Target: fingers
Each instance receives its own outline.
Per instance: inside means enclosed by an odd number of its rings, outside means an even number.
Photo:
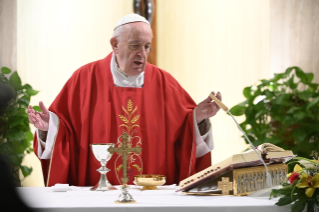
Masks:
[[[217,92],[217,93],[216,97],[221,101],[222,101],[222,97],[220,92]]]
[[[48,114],[49,112],[49,110],[45,107],[43,102],[41,100],[39,103],[40,110],[41,109],[44,114]]]
[[[36,115],[33,113],[28,114],[29,116],[29,120],[31,124],[34,124],[37,120]]]
[[[217,97],[217,98],[221,100],[221,95],[219,91],[218,91],[216,95],[215,94],[214,90],[213,92],[212,90],[211,94]],[[209,96],[203,101],[210,102],[213,100],[210,96]]]
[[[31,107],[33,106],[29,105],[27,111],[26,109],[27,114],[31,113],[35,113],[35,110]]]
[[[26,111],[27,115],[28,113],[29,122],[32,124],[36,121],[35,116],[35,110],[31,107],[33,106],[29,105],[27,110]]]

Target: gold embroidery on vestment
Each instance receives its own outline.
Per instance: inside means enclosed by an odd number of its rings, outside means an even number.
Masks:
[[[133,103],[131,99],[129,99],[127,103],[127,107],[126,108],[123,106],[121,107],[124,113],[125,114],[120,114],[118,115],[123,124],[119,125],[119,128],[122,128],[122,133],[126,132],[129,136],[127,140],[127,146],[131,148],[133,145],[132,141],[135,139],[138,139],[135,146],[136,147],[142,146],[142,142],[140,136],[134,136],[134,134],[138,132],[136,128],[140,127],[138,123],[140,116],[139,114],[135,114],[138,108],[137,106],[133,107]],[[131,170],[131,167],[135,167],[139,173],[139,175],[142,174],[143,168],[143,162],[141,157],[141,153],[132,153],[128,155],[127,168]],[[122,164],[117,167],[116,168],[117,161],[122,155],[123,154],[117,152],[118,156],[115,161],[116,175],[120,183],[121,183],[120,179],[118,175],[123,165]],[[120,138],[121,137],[118,137],[116,146],[120,147],[122,146],[122,142]],[[134,164],[138,161],[140,161],[141,165],[141,168],[138,164]]]

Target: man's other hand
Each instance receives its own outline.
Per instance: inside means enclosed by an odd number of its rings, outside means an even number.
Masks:
[[[199,103],[196,108],[196,119],[197,123],[199,123],[203,120],[209,118],[213,116],[217,113],[220,108],[215,102],[212,102],[212,99],[209,95],[205,100]],[[216,96],[219,100],[223,100],[222,99],[220,92],[219,93],[218,91]],[[214,95],[215,95],[215,92],[210,92]]]
[[[26,112],[27,112],[29,119],[30,123],[40,130],[44,131],[48,131],[49,126],[49,122],[50,116],[49,111],[44,105],[42,101],[40,101],[39,104],[39,106],[42,111],[43,112],[38,112],[33,109],[31,105],[29,105],[29,106]]]

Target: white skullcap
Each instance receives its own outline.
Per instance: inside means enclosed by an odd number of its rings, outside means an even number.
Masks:
[[[144,17],[137,14],[136,14],[132,13],[134,14],[129,14],[121,18],[117,23],[114,29],[114,30],[118,27],[125,24],[135,22],[143,22],[149,25],[151,24],[144,18]]]

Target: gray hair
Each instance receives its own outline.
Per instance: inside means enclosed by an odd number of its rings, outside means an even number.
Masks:
[[[132,27],[128,24],[123,24],[125,25],[122,25],[116,28],[115,29],[113,33],[113,36],[111,37],[117,38],[115,39],[119,42],[121,39],[121,37],[124,31],[129,29]]]

